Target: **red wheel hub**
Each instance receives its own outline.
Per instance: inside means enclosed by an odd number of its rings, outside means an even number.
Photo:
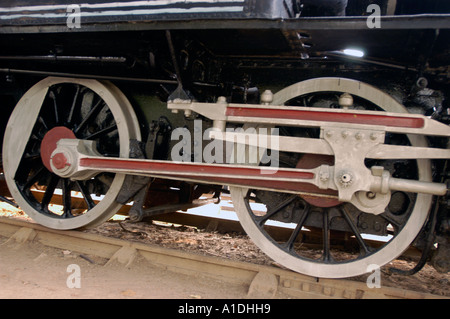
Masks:
[[[44,165],[48,170],[52,172],[52,168],[50,164],[51,159],[51,155],[57,146],[57,142],[61,139],[76,139],[76,137],[72,130],[62,126],[54,128],[47,132],[43,139],[41,143],[41,158]],[[67,165],[67,160],[63,154],[56,154],[53,161],[55,165],[59,166],[56,168],[62,168]]]
[[[317,167],[321,165],[334,165],[334,156],[325,155],[309,154],[304,154],[301,159],[297,162],[296,168],[308,169],[312,169]],[[318,196],[310,195],[300,195],[305,201],[314,206],[321,207],[333,207],[338,205],[342,202],[336,199]],[[338,195],[337,191],[332,190],[328,189],[324,190],[319,188],[314,185],[310,184],[304,184],[304,188],[303,191],[307,192],[320,194],[325,195],[332,195],[336,196]]]

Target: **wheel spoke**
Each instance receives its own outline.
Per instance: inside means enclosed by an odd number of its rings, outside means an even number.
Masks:
[[[324,263],[327,263],[333,260],[332,259],[330,252],[330,239],[329,218],[329,213],[327,209],[325,209],[323,213],[323,254],[322,258]]]
[[[46,132],[47,131],[49,130],[49,128],[47,124],[42,116],[39,116],[38,119],[39,123],[42,125]]]
[[[81,87],[79,86],[81,85],[77,85],[77,87],[74,98],[73,99],[72,105],[68,116],[67,123],[69,126],[72,122],[74,110],[76,106],[77,102]]]
[[[57,185],[60,179],[60,177],[54,174],[51,174],[51,177],[44,194],[41,204],[41,209],[48,211],[48,206],[52,198]]]
[[[31,153],[27,153],[23,156],[23,160],[30,162],[37,161],[37,160],[41,161],[41,155],[39,151],[38,151]]]
[[[30,137],[30,139],[35,141],[40,142],[42,141],[43,137],[41,137],[33,133]]]
[[[301,216],[299,221],[296,227],[285,244],[283,244],[283,248],[287,249],[288,251],[292,251],[294,246],[295,241],[297,238],[303,226],[310,211],[311,207],[308,203],[306,205],[302,212],[301,211]]]
[[[105,128],[90,135],[82,139],[85,139],[90,140],[99,138],[105,135],[117,130],[117,126],[115,123]]]
[[[263,216],[259,216],[255,217],[256,221],[257,222],[259,226],[263,226],[267,220],[274,216],[276,214],[282,209],[288,205],[297,198],[297,195],[292,195],[290,196],[275,207],[269,211]]]
[[[360,247],[360,252],[363,256],[367,255],[370,251],[364,240],[361,235],[356,226],[351,219],[345,207],[343,207],[339,210],[342,215],[346,221],[346,222],[352,231]]]
[[[59,124],[59,120],[58,105],[57,107],[55,92],[54,94],[53,90],[50,90],[49,93],[49,97],[52,99],[53,103],[53,107],[55,119],[56,126],[57,125]]]
[[[92,209],[95,205],[95,204],[84,182],[78,181],[76,181],[76,183],[88,207],[88,209]]]
[[[28,180],[24,185],[23,188],[23,190],[27,190],[31,188],[47,170],[46,170],[44,166],[41,166]]]
[[[78,126],[74,131],[74,132],[76,135],[81,132],[84,127],[92,120],[95,118],[104,106],[103,103],[103,101],[100,97],[99,99],[95,105],[92,108],[87,115],[83,118],[81,122]]]
[[[69,218],[74,217],[72,213],[71,206],[72,206],[71,201],[71,189],[70,185],[71,183],[69,179],[63,179],[62,188],[63,199],[63,203],[64,209],[62,217],[65,218]]]

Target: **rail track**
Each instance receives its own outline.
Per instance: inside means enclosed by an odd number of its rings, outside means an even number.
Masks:
[[[115,262],[125,265],[130,265],[139,256],[144,258],[149,264],[162,267],[168,270],[189,275],[200,275],[211,278],[220,279],[227,282],[249,286],[249,298],[272,298],[277,291],[293,298],[373,299],[377,298],[400,299],[423,299],[446,298],[436,295],[389,287],[374,288],[370,289],[366,283],[349,280],[342,280],[320,279],[302,275],[282,268],[228,260],[224,258],[207,256],[135,242],[118,239],[80,231],[62,231],[50,229],[37,224],[13,218],[0,217],[0,236],[4,237],[3,241],[14,245],[18,245],[28,242],[37,242],[46,246],[73,251],[78,253],[91,255],[109,259],[108,263]]]

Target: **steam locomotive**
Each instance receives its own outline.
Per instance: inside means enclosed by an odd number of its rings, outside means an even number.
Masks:
[[[1,198],[14,201],[36,222],[54,229],[76,229],[93,227],[108,220],[128,202],[130,219],[137,221],[149,216],[197,205],[207,193],[216,202],[222,193],[230,192],[235,210],[247,234],[268,256],[289,269],[316,277],[343,278],[367,273],[372,265],[384,266],[412,245],[423,253],[416,267],[403,273],[415,273],[428,261],[441,272],[449,271],[449,181],[450,11],[449,1],[373,0],[177,0],[129,1],[91,0],[5,0],[0,5],[0,89],[3,184]],[[289,236],[280,239],[269,227],[275,221],[291,231]]]

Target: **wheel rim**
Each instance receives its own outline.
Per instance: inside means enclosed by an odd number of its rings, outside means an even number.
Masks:
[[[334,256],[330,257],[330,230],[323,228],[331,226],[331,215],[338,216],[347,223],[347,229],[356,225],[349,216],[345,204],[338,207],[323,208],[322,241],[322,256],[317,257],[308,257],[291,248],[297,243],[299,236],[304,236],[304,231],[302,227],[314,207],[306,202],[302,205],[297,205],[299,209],[290,238],[281,242],[276,241],[264,228],[265,223],[264,219],[269,219],[268,215],[276,209],[283,206],[294,205],[300,199],[286,196],[276,204],[277,208],[266,206],[266,212],[258,216],[250,203],[256,200],[256,195],[250,189],[233,187],[230,190],[235,210],[243,227],[251,239],[269,256],[275,261],[288,268],[301,273],[317,277],[342,278],[359,275],[370,271],[369,266],[373,265],[382,266],[399,256],[413,241],[421,229],[426,220],[432,199],[431,195],[418,194],[408,210],[408,214],[402,217],[402,225],[396,225],[396,232],[385,244],[378,248],[369,247],[371,251],[363,252],[366,239],[361,243],[356,233],[361,231],[354,232],[355,241],[358,243],[360,252],[354,256],[338,261]],[[357,81],[340,78],[319,78],[298,83],[280,91],[274,95],[273,105],[281,105],[290,100],[297,97],[320,92],[346,92],[364,99],[376,105],[382,105],[385,111],[403,113],[408,112],[401,104],[385,93],[371,86]],[[431,181],[431,166],[429,160],[417,160],[417,171],[418,179],[425,181]],[[426,146],[426,140],[422,137],[408,136],[410,144],[416,146]],[[393,216],[389,222],[394,224],[396,218],[389,209],[389,214]]]
[[[117,87],[108,82],[102,82],[94,80],[49,77],[39,82],[26,92],[17,105],[10,117],[5,134],[3,146],[3,165],[5,177],[11,193],[18,204],[32,219],[45,226],[56,229],[74,229],[84,227],[92,227],[107,220],[122,207],[115,200],[124,182],[125,175],[121,174],[110,175],[100,174],[88,181],[72,181],[59,177],[51,172],[42,161],[41,150],[42,140],[58,131],[62,133],[61,137],[73,136],[77,138],[97,141],[99,152],[106,156],[129,157],[129,139],[140,139],[139,125],[131,105]],[[73,200],[73,195],[79,195],[81,200]],[[60,206],[54,205],[55,200]]]

